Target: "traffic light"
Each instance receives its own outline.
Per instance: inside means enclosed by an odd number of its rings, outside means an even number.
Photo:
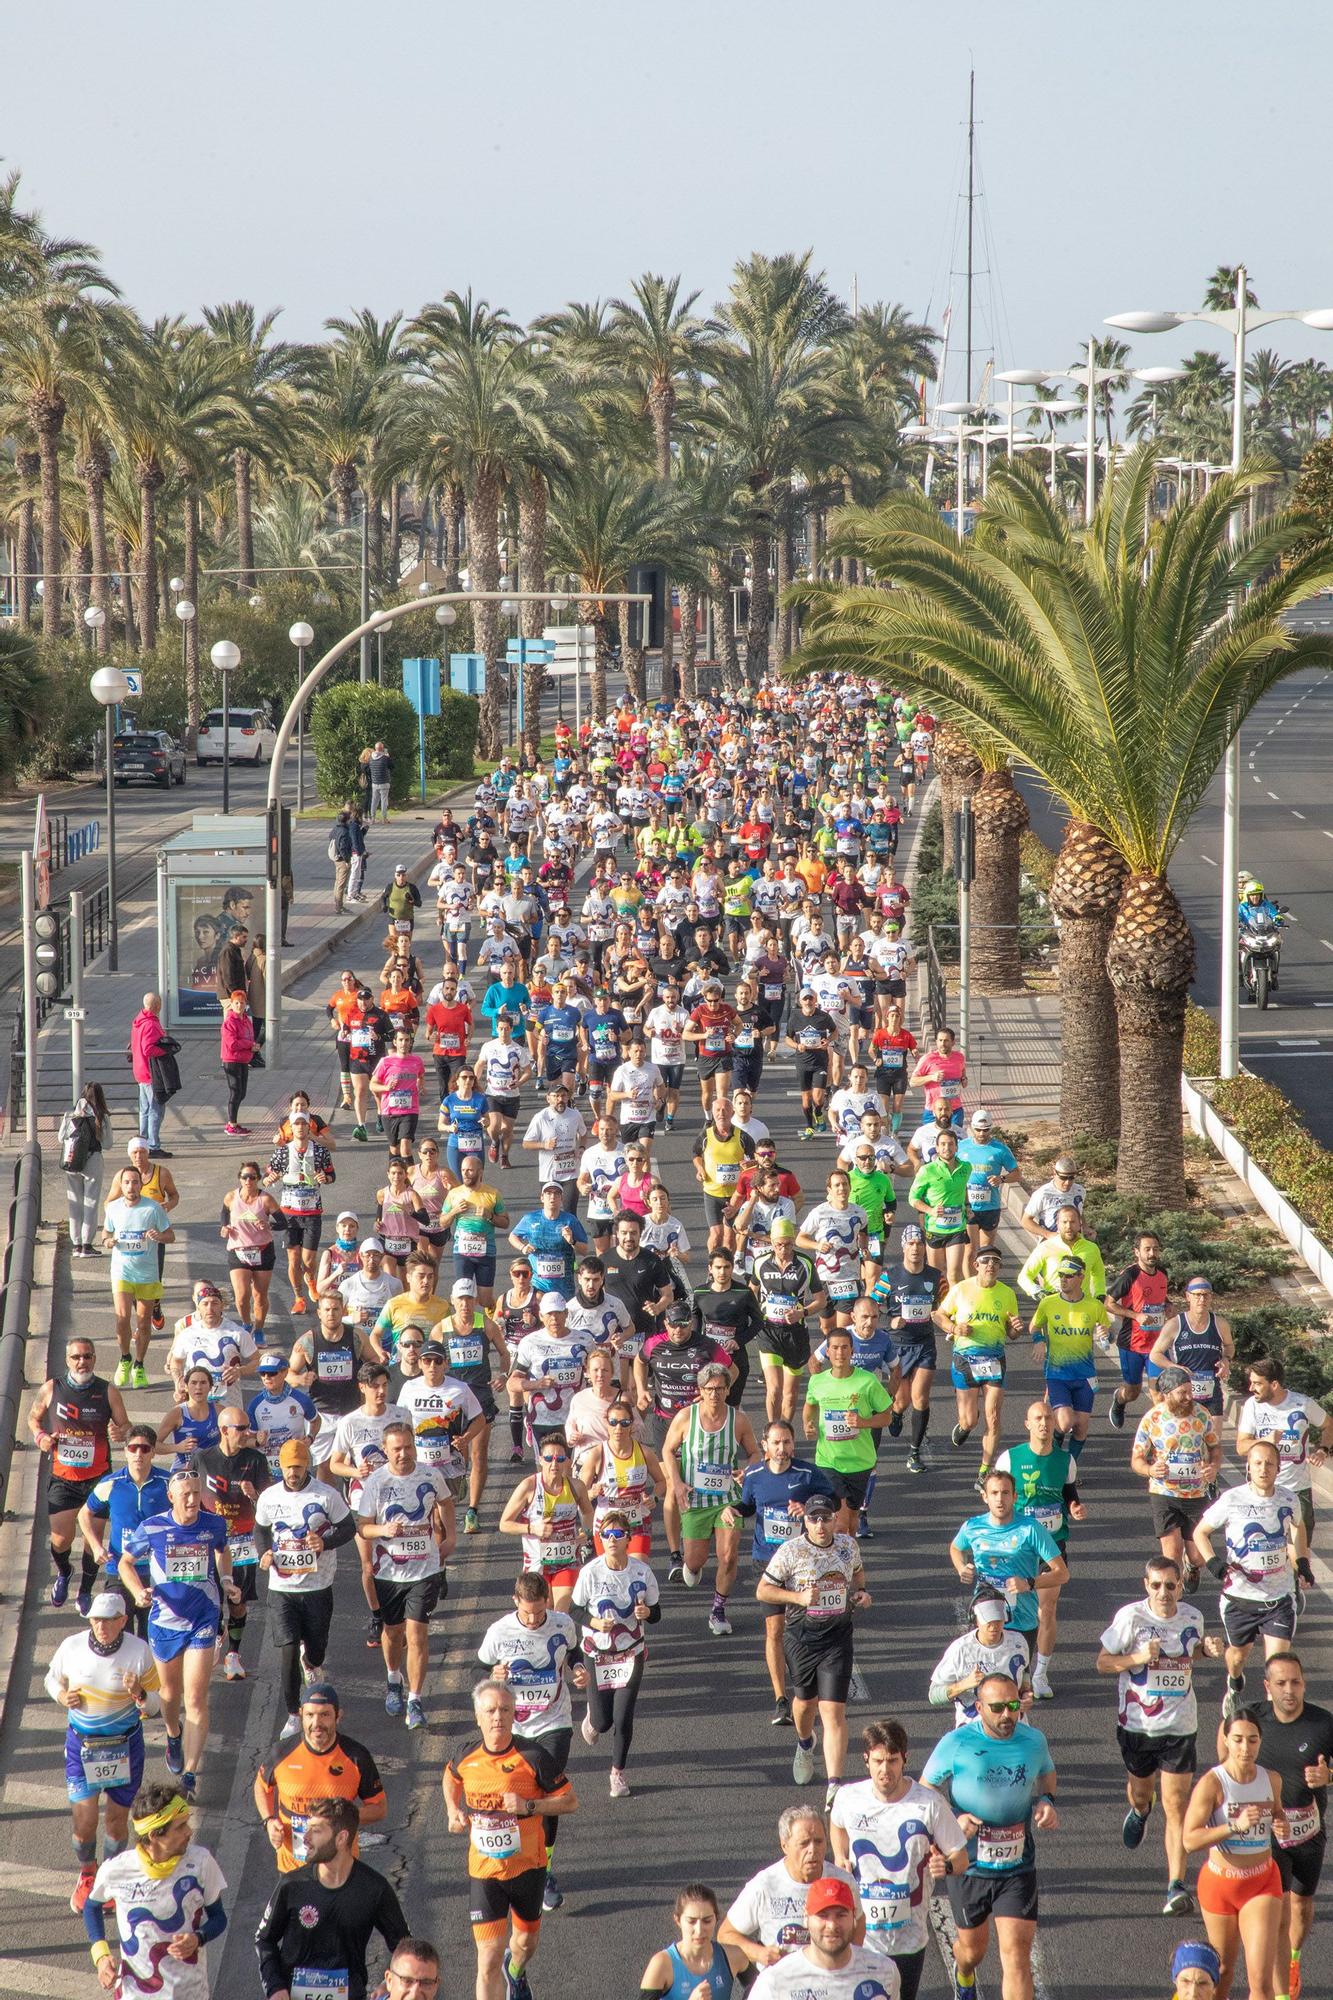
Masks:
[[[68,929],[65,913],[49,908],[39,912],[34,919],[35,955],[37,970],[35,983],[37,996],[44,1001],[53,1002],[64,997],[69,974]]]

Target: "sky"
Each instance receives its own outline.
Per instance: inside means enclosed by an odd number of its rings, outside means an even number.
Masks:
[[[51,231],[90,239],[123,292],[146,318],[237,297],[282,310],[281,333],[316,338],[326,317],[367,306],[379,316],[467,288],[523,320],[571,301],[615,297],[642,271],[678,272],[710,309],[743,255],[807,249],[843,296],[896,301],[938,326],[951,289],[962,312],[960,209],[968,72],[975,66],[980,174],[976,345],[1000,367],[1064,367],[1110,311],[1198,304],[1212,267],[1245,259],[1263,306],[1333,306],[1333,261],[1324,210],[1328,14],[1313,0],[1123,0],[1113,11],[1033,0],[909,9],[895,0],[672,0],[507,0],[375,8],[350,0],[118,0],[45,0],[5,11],[0,154]],[[1333,354],[1333,336],[1282,326],[1263,336],[1286,355]],[[1140,337],[1133,364],[1172,362],[1202,336]]]

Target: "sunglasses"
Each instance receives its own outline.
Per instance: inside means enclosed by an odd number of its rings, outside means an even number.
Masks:
[[[428,1357],[423,1355],[423,1365],[428,1366],[444,1366],[445,1361],[445,1357],[432,1355]]]
[[[632,1428],[632,1420],[626,1419],[611,1419],[607,1418],[608,1428]]]
[[[146,1442],[140,1441],[128,1443],[125,1448],[127,1452],[136,1453],[152,1453],[154,1447]]]
[[[1021,1700],[1015,1699],[1001,1702],[990,1702],[986,1704],[987,1712],[998,1715],[1008,1712],[1017,1714],[1021,1709]]]
[[[611,1528],[607,1527],[601,1531],[602,1539],[606,1541],[628,1539],[628,1531],[623,1528]]]
[[[422,1350],[422,1343],[418,1342],[401,1342],[399,1351],[403,1353],[410,1353],[419,1354]]]
[[[220,1430],[223,1434],[242,1435],[247,1433],[249,1426],[241,1424],[225,1424],[220,1426]]]
[[[68,1358],[74,1361],[95,1362],[95,1355],[89,1351],[71,1351]]]
[[[568,1462],[568,1453],[560,1453],[554,1454],[542,1453],[542,1462],[545,1464],[560,1464]]]
[[[238,1177],[240,1181],[257,1181],[260,1177],[256,1174],[252,1172],[242,1172]]]

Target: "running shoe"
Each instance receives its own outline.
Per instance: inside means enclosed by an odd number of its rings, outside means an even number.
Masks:
[[[479,1532],[479,1518],[477,1509],[469,1505],[465,1510],[464,1515],[463,1530],[465,1534],[471,1535]]]
[[[67,1601],[70,1584],[70,1577],[68,1573],[58,1571],[52,1580],[49,1593],[49,1602],[53,1608],[61,1608]]]
[[[922,1474],[927,1469],[917,1450],[910,1450],[906,1462],[906,1470],[912,1474]]]
[[[693,1570],[682,1561],[680,1568],[680,1574],[681,1580],[687,1588],[695,1588],[701,1580],[703,1574],[702,1570]]]
[[[223,1664],[223,1670],[224,1678],[229,1681],[237,1681],[244,1680],[247,1676],[239,1652],[233,1648],[227,1652]]]
[[[76,1608],[80,1617],[87,1617],[92,1602],[92,1593],[89,1586],[81,1584],[76,1596]]]
[[[970,1429],[964,1427],[960,1423],[956,1423],[951,1430],[950,1439],[951,1445],[956,1449],[960,1449],[966,1442],[970,1434]]]
[[[224,1124],[224,1134],[231,1138],[239,1137],[242,1133],[242,1128],[234,1123],[229,1121]]]
[[[1136,1850],[1141,1844],[1145,1836],[1149,1815],[1131,1807],[1124,1816],[1121,1831],[1123,1844],[1130,1851]]]
[[[542,1904],[543,1911],[549,1913],[561,1908],[565,1899],[552,1872],[548,1869],[546,1880],[543,1891]]]
[[[1124,1428],[1125,1420],[1125,1406],[1122,1398],[1117,1395],[1113,1395],[1107,1413],[1107,1417],[1111,1427],[1121,1432]]]
[[[160,1301],[153,1304],[151,1312],[151,1325],[155,1331],[162,1331],[166,1324],[162,1307]]]
[[[300,1734],[300,1715],[293,1713],[288,1715],[280,1732],[279,1741],[285,1741],[291,1740]]]
[[[904,1413],[896,1410],[891,1417],[886,1427],[889,1435],[894,1438],[899,1437],[902,1433],[904,1421]]]
[[[193,1772],[182,1772],[180,1779],[181,1789],[184,1797],[189,1804],[193,1805],[196,1801],[198,1780],[197,1773]]]
[[[775,1704],[773,1714],[770,1719],[770,1726],[792,1726],[792,1717],[789,1699],[785,1695],[778,1698]]]
[[[610,1772],[609,1789],[609,1795],[613,1798],[622,1798],[630,1796],[630,1787],[622,1771],[613,1766]]]
[[[1170,1882],[1163,1908],[1163,1915],[1179,1915],[1194,1914],[1195,1908],[1193,1896],[1184,1882],[1176,1880]],[[1295,1992],[1292,1988],[1292,2000],[1295,2000]]]
[[[1293,1953],[1290,1958],[1289,1967],[1288,1992],[1289,2000],[1300,2000],[1302,1984],[1301,1961],[1299,1953]]]
[[[165,1759],[168,1772],[175,1776],[181,1775],[184,1769],[183,1760],[183,1739],[182,1734],[171,1735],[168,1731],[166,1738]]]
[[[951,1964],[951,1975],[953,2000],[976,2000],[976,1987],[975,1976],[972,1972],[964,1973],[955,1962]]]
[[[508,1951],[506,1950],[502,1964],[505,1984],[505,2000],[531,2000],[531,1990],[525,1968],[512,1968]]]
[[[113,1379],[114,1386],[118,1388],[124,1388],[129,1386],[131,1373],[131,1362],[127,1356],[123,1356],[117,1365]]]
[[[1244,1704],[1244,1675],[1238,1678],[1238,1684],[1233,1687],[1229,1683],[1222,1710],[1222,1719],[1225,1724],[1233,1720]]]
[[[792,1760],[792,1780],[799,1785],[806,1785],[813,1781],[816,1771],[816,1760],[813,1740],[808,1747],[798,1741]]]
[[[426,1716],[422,1699],[412,1694],[407,1700],[405,1720],[405,1726],[409,1729],[417,1729],[426,1725]]]
[[[580,1732],[584,1740],[590,1747],[595,1746],[598,1739],[598,1732],[593,1728],[589,1714],[585,1713],[580,1725]]]
[[[815,1130],[812,1125],[807,1124],[800,1134],[800,1138],[804,1141],[808,1141],[814,1138],[815,1134]]]
[[[1039,1669],[1033,1672],[1031,1679],[1031,1687],[1034,1700],[1039,1701],[1049,1701],[1055,1699],[1055,1692],[1044,1670]]]
[[[372,1613],[366,1628],[365,1645],[368,1650],[378,1650],[382,1636],[382,1617],[377,1613]]]
[[[874,1532],[869,1523],[868,1515],[865,1509],[859,1510],[857,1534],[859,1539],[869,1540],[874,1538]]]
[[[1183,1590],[1186,1594],[1191,1593],[1198,1587],[1201,1573],[1199,1566],[1187,1561],[1184,1566],[1182,1585]]]
[[[680,1555],[672,1552],[668,1574],[668,1581],[673,1582],[683,1579],[684,1571],[683,1561]]]
[[[356,1124],[352,1130],[352,1137],[355,1142],[366,1143],[368,1139],[367,1131],[365,1126],[361,1124]]]
[[[510,1464],[522,1463],[524,1456],[523,1447],[520,1445],[512,1445],[510,1453]]]
[[[290,1311],[293,1316],[299,1316],[307,1313],[308,1307],[306,1299],[299,1295],[294,1297]]]
[[[71,1911],[77,1915],[81,1914],[90,1895],[97,1871],[94,1866],[81,1867],[75,1887],[71,1894],[69,1901]]]
[[[724,1611],[713,1610],[710,1614],[708,1621],[708,1630],[715,1636],[731,1636],[733,1628]]]
[[[393,1718],[403,1714],[405,1703],[404,1689],[402,1681],[387,1680],[384,1705],[386,1714]]]
[[[137,1362],[132,1365],[130,1380],[131,1389],[140,1390],[148,1389],[148,1378],[146,1370],[142,1362]]]

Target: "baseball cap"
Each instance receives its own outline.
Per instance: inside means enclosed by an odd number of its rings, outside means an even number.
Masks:
[[[477,1291],[476,1282],[472,1278],[463,1277],[454,1281],[451,1288],[451,1297],[475,1297]]]
[[[339,1222],[349,1220],[354,1222],[358,1220],[356,1211],[349,1209],[345,1209],[337,1213],[336,1221]]]
[[[304,1466],[310,1464],[312,1455],[308,1444],[304,1439],[292,1438],[283,1443],[279,1451],[279,1467],[299,1465]]]
[[[551,1317],[558,1313],[567,1312],[569,1302],[563,1295],[553,1292],[549,1292],[542,1295],[539,1308],[541,1318]]]
[[[283,1370],[287,1365],[286,1358],[280,1354],[269,1352],[260,1357],[258,1368],[259,1374],[274,1374]]]
[[[852,1885],[837,1877],[825,1877],[811,1884],[807,1893],[806,1908],[807,1914],[816,1914],[834,1908],[840,1908],[852,1913],[855,1906]]]
[[[373,1252],[383,1253],[384,1248],[382,1240],[372,1235],[362,1240],[359,1246],[360,1253]]]
[[[1161,1370],[1157,1378],[1158,1387],[1162,1394],[1166,1395],[1190,1383],[1191,1377],[1187,1370],[1175,1364],[1170,1364]]]
[[[288,1114],[288,1122],[293,1126],[303,1123],[308,1125],[311,1121],[309,1112],[301,1109],[295,1109]]]
[[[684,1301],[676,1301],[666,1309],[665,1318],[667,1324],[678,1325],[691,1323],[693,1315],[690,1307]]]
[[[997,1262],[1001,1261],[1002,1255],[999,1249],[993,1246],[984,1246],[977,1251],[975,1260],[978,1264],[982,1261],[990,1261]],[[1083,1267],[1079,1266],[1080,1272]]]
[[[1084,1273],[1084,1267],[1078,1258],[1071,1255],[1063,1257],[1059,1260],[1057,1267],[1057,1274],[1062,1277],[1076,1275],[1082,1277]]]
[[[108,1619],[126,1616],[128,1609],[126,1600],[120,1593],[112,1591],[102,1591],[93,1597],[87,1615],[89,1619]]]
[[[422,1360],[429,1358],[447,1360],[447,1348],[441,1343],[432,1339],[428,1339],[421,1349]]]
[[[816,1517],[833,1518],[837,1512],[837,1504],[832,1496],[820,1493],[810,1495],[803,1505],[806,1518]]]
[[[993,1123],[991,1114],[982,1107],[972,1113],[971,1122],[974,1126],[991,1127]]]
[[[300,1693],[300,1703],[303,1707],[307,1703],[324,1703],[332,1706],[336,1711],[340,1709],[340,1702],[335,1688],[332,1683],[326,1680],[315,1680],[306,1683]]]

